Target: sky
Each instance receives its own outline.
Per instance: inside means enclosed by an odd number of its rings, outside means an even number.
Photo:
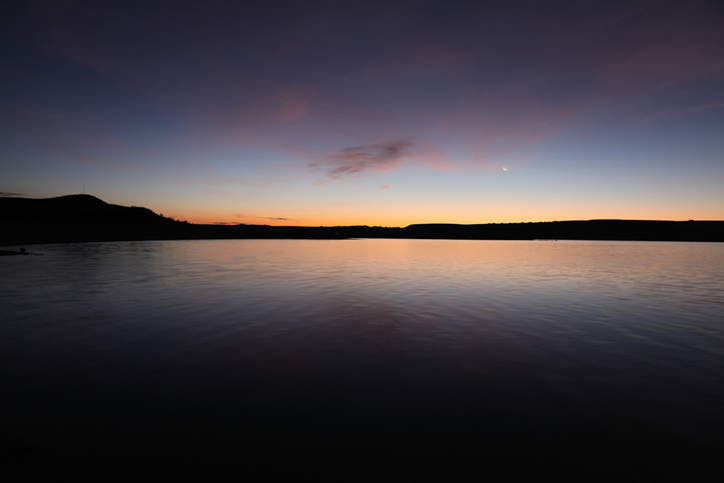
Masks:
[[[194,223],[405,226],[415,223],[486,223],[597,219],[724,220],[724,3],[719,0],[493,1],[272,1],[139,1],[105,2],[9,0],[0,7],[0,195],[42,198],[86,192],[114,204],[147,207],[158,213]]]

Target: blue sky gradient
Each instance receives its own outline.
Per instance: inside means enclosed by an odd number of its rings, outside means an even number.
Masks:
[[[604,218],[653,219],[724,219],[724,7],[718,1],[647,1],[607,2],[436,2],[430,1],[268,2],[252,7],[235,2],[131,2],[103,3],[30,1],[6,3],[0,15],[0,192],[10,195],[50,197],[85,191],[112,203],[145,206],[163,214],[194,222],[324,225],[360,224],[398,226],[423,222],[477,223]]]

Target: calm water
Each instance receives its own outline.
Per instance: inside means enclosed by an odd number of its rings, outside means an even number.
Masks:
[[[242,240],[101,243],[35,246],[41,256],[0,258],[0,386],[2,447],[5,458],[24,468],[78,469],[99,462],[109,465],[156,464],[160,469],[238,464],[251,471],[325,471],[363,478],[393,477],[397,482],[431,470],[446,474],[460,468],[511,471],[547,467],[625,475],[671,474],[712,476],[719,470],[724,414],[724,244],[689,243],[382,240],[311,241],[303,240]],[[272,455],[276,462],[270,468],[259,462]]]

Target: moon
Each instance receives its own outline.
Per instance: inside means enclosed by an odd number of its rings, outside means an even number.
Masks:
[[[504,169],[502,170],[507,171],[507,168],[505,167],[502,168]]]

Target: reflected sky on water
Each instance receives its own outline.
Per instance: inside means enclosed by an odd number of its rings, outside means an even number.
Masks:
[[[158,445],[203,448],[262,448],[313,447],[345,454],[336,460],[359,466],[359,454],[376,469],[394,460],[399,471],[415,466],[412,455],[443,452],[452,463],[470,448],[493,454],[501,446],[538,454],[549,447],[555,454],[575,450],[581,461],[595,462],[603,447],[612,451],[607,468],[625,468],[633,458],[642,469],[669,461],[680,470],[719,450],[724,398],[724,244],[561,241],[309,240],[239,240],[100,243],[38,246],[30,249],[44,256],[2,258],[0,349],[4,406],[10,416],[3,422],[11,455],[42,447],[41,462],[65,453],[63,448],[109,447],[139,457]]]

